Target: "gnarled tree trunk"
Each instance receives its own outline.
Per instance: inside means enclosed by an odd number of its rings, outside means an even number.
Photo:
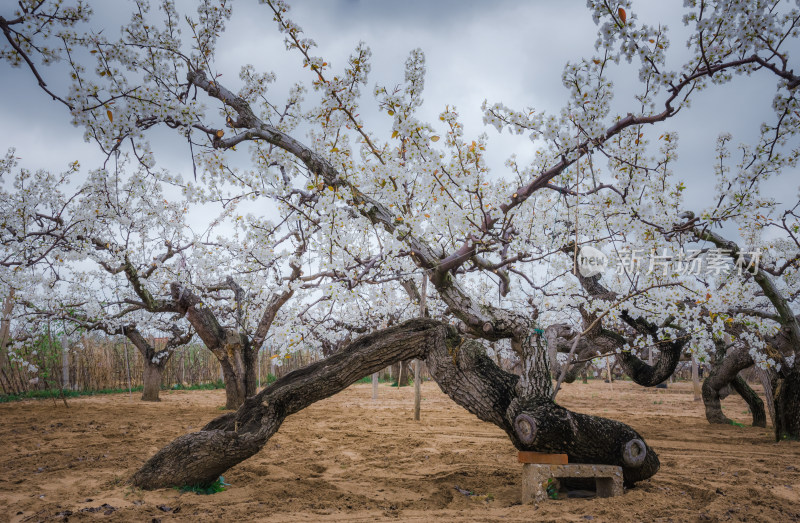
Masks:
[[[784,364],[780,371],[781,375],[775,390],[776,436],[778,440],[791,438],[796,439],[800,438],[800,374],[798,370],[797,358],[800,354],[800,316],[796,316],[789,300],[769,272],[758,269],[758,264],[752,264],[747,258],[747,253],[742,253],[736,243],[728,240],[709,230],[695,227],[694,232],[698,238],[712,242],[715,246],[724,250],[730,258],[736,262],[743,259],[747,260],[746,270],[751,274],[754,281],[759,286],[774,308],[776,315],[774,319],[780,323],[781,329],[768,342],[767,348],[768,352],[772,350],[771,346],[778,349],[777,359],[788,363],[785,358],[790,356],[795,360],[793,368]]]
[[[650,387],[664,382],[672,376],[680,360],[683,348],[689,339],[685,336],[680,336],[673,341],[662,340],[659,346],[660,350],[657,361],[653,362],[653,348],[649,347],[648,364],[630,352],[621,352],[617,357],[617,361],[629,377],[639,385]],[[658,339],[658,333],[657,326],[642,318],[631,318],[627,312],[623,311],[621,318],[632,327],[640,332],[651,335],[654,339]]]
[[[265,306],[255,332],[250,340],[247,334],[234,328],[227,328],[221,325],[214,312],[203,304],[201,298],[180,284],[174,282],[171,286],[172,307],[184,314],[203,342],[220,362],[226,389],[226,409],[237,409],[244,403],[245,399],[255,394],[257,389],[257,361],[258,353],[280,308],[290,299],[294,291],[288,290],[272,295]],[[244,290],[229,277],[220,287],[233,290],[237,304],[243,299]],[[299,277],[300,271],[299,266],[293,266],[292,277]]]
[[[167,360],[165,359],[163,363],[154,363],[145,357],[143,368],[143,388],[141,401],[160,401],[159,395],[162,379],[163,371]]]
[[[257,351],[253,350],[250,341],[246,335],[233,329],[227,329],[220,324],[212,310],[205,306],[200,298],[179,284],[172,284],[171,289],[172,297],[177,308],[185,313],[187,319],[203,342],[220,362],[226,388],[226,409],[235,409],[242,405],[246,398],[255,394],[257,385]]]
[[[482,344],[460,338],[452,327],[434,320],[416,319],[397,326],[360,337],[331,357],[290,373],[250,398],[235,412],[226,414],[212,421],[199,432],[183,435],[160,450],[130,479],[135,486],[147,489],[213,482],[224,471],[256,453],[278,429],[285,418],[315,402],[335,394],[358,380],[395,362],[416,358],[425,359],[431,376],[452,399],[483,420],[494,423],[506,432],[515,446],[521,450],[567,453],[571,462],[622,465],[627,484],[651,477],[659,468],[658,458],[633,429],[619,422],[571,412],[549,400],[552,386],[549,375],[540,375],[547,367],[547,353],[537,347],[535,336],[520,336],[513,342],[521,344],[523,352],[535,351],[532,365],[526,366],[527,374],[521,378],[503,371],[486,355]]]
[[[766,427],[766,411],[764,407],[764,403],[755,391],[748,385],[746,381],[741,375],[737,375],[730,383],[731,387],[744,399],[748,406],[752,416],[752,425],[756,427]]]
[[[784,327],[773,336],[767,339],[767,352],[771,358],[782,363],[779,370],[773,369],[762,371],[762,380],[765,384],[765,391],[771,389],[772,397],[767,399],[772,402],[771,408],[775,408],[773,418],[776,440],[800,440],[800,356],[800,350],[792,335],[792,329]],[[800,321],[800,315],[793,318],[796,322]]]
[[[742,370],[754,364],[745,346],[734,346],[726,351],[720,341],[713,359],[710,371],[702,386],[702,394],[707,420],[713,424],[731,424],[731,420],[723,414],[721,407],[721,390],[728,384],[744,398],[750,408],[753,418],[753,426],[766,427],[766,414],[763,402],[738,374]]]
[[[246,335],[235,333],[228,333],[220,363],[223,371],[226,394],[226,409],[234,410],[243,404],[246,398],[254,395],[257,390],[257,351],[253,350]]]
[[[673,340],[660,340],[659,345],[660,350],[657,362],[653,356],[654,352],[651,346],[648,351],[648,359],[646,363],[629,351],[622,351],[617,355],[615,363],[620,365],[623,371],[637,384],[648,387],[655,386],[667,380],[674,372],[680,360],[683,348],[688,341],[688,337],[682,335]],[[607,354],[625,346],[628,341],[622,333],[604,328],[602,324],[596,323],[597,315],[581,310],[584,327],[589,330],[579,341],[576,350],[577,359],[582,362],[597,354]],[[617,294],[607,289],[601,284],[599,275],[584,277],[577,271],[576,276],[582,286],[591,296],[609,301],[615,301],[619,298]],[[556,325],[547,328],[548,346],[551,353],[551,360],[555,361],[556,347],[562,351],[571,344],[566,338],[572,330],[568,325]],[[623,310],[620,318],[635,330],[658,339],[658,327],[643,317],[634,318]],[[575,379],[583,367],[576,365],[567,372],[564,381],[569,383]],[[566,247],[561,250],[569,255],[572,251],[572,247]],[[610,367],[608,381],[613,381],[612,371]],[[583,365],[589,364],[587,360]]]

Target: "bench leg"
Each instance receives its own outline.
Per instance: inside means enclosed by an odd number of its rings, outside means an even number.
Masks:
[[[624,495],[622,468],[602,465],[575,464],[569,465],[550,465],[525,463],[523,467],[521,500],[523,504],[537,503],[548,499],[547,487],[551,479],[555,482],[554,488],[558,488],[560,478],[594,478],[597,497],[604,498]]]
[[[523,464],[522,491],[521,500],[522,504],[529,504],[535,502],[540,502],[547,499],[547,492],[545,486],[547,481],[553,478],[549,467],[535,464]]]
[[[623,490],[622,479],[616,476],[612,478],[596,478],[595,482],[596,486],[596,493],[599,498],[604,498],[624,495],[623,494]]]

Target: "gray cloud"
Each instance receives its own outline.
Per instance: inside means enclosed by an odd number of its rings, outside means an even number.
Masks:
[[[437,115],[446,105],[457,106],[463,118],[468,136],[486,131],[490,137],[489,159],[502,176],[504,159],[513,152],[523,160],[532,156],[533,146],[525,140],[482,127],[480,105],[483,100],[500,101],[515,108],[529,107],[556,112],[567,97],[559,76],[565,62],[593,55],[596,29],[583,2],[527,2],[429,1],[393,2],[368,0],[296,1],[290,16],[320,45],[316,51],[338,68],[361,39],[371,46],[373,53],[371,84],[394,85],[402,81],[404,60],[411,49],[421,47],[426,53],[428,68],[423,116],[438,124]],[[712,170],[714,142],[721,131],[732,132],[735,141],[753,141],[761,122],[772,118],[771,102],[776,81],[763,73],[696,96],[692,109],[661,127],[679,132],[681,139],[680,159],[674,168],[678,178],[688,181],[687,205],[695,210],[705,206],[715,183]],[[11,69],[1,63],[3,94],[0,104],[0,146],[16,146],[25,166],[57,169],[78,158],[86,168],[96,166],[101,158],[92,145],[83,143],[81,130],[69,126],[66,109],[46,97],[26,69]],[[296,53],[287,53],[268,9],[254,3],[236,5],[228,31],[222,38],[217,63],[224,83],[237,87],[239,67],[247,62],[279,74],[274,91],[278,100],[292,82],[310,80]],[[677,2],[643,2],[636,12],[641,20],[653,24],[664,23],[670,26],[674,64],[685,56],[683,29]],[[630,109],[637,85],[635,68],[624,65],[612,75],[617,86],[616,107],[623,114]],[[192,171],[184,143],[175,138],[159,150],[160,164],[185,175]],[[100,2],[96,9],[96,23],[110,31],[124,23],[128,16],[117,2]],[[389,119],[379,117],[374,102],[367,95],[361,114],[378,129],[388,129]],[[796,195],[797,176],[776,186],[778,193]],[[55,89],[64,89],[55,69],[45,71]]]

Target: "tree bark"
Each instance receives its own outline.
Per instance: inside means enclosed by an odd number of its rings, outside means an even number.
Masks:
[[[229,341],[225,341],[224,356],[220,361],[223,373],[226,393],[226,409],[234,410],[243,404],[246,398],[254,395],[257,390],[257,352],[252,349],[246,335],[229,333]]]
[[[246,398],[255,394],[257,386],[257,353],[246,334],[230,329],[226,329],[220,324],[212,310],[204,306],[200,298],[181,285],[173,284],[170,289],[177,310],[185,311],[186,317],[206,346],[220,362],[226,393],[226,409],[235,409],[242,405]],[[268,318],[260,324],[257,339],[263,340],[274,316],[265,314]],[[284,304],[278,300],[276,307]],[[230,281],[229,283],[235,290],[235,285]],[[274,311],[269,309],[270,314]]]
[[[774,429],[777,429],[778,424],[776,412],[774,392],[777,381],[777,374],[773,371],[757,368],[757,372],[763,388],[766,400],[767,408]]]
[[[145,358],[143,368],[143,388],[141,400],[146,401],[158,402],[160,400],[159,396],[164,366],[166,361],[162,364],[157,364]]]
[[[683,349],[689,338],[681,333],[675,340],[660,340],[658,360],[654,358],[654,347],[648,347],[647,363],[630,352],[622,352],[617,356],[616,361],[627,375],[637,384],[648,387],[655,386],[665,381],[671,377],[680,360]],[[587,337],[587,343],[592,347],[588,350],[579,348],[579,353],[594,354],[598,352],[605,354],[625,345],[628,341],[621,333],[606,329],[598,324]],[[603,286],[600,282],[601,276],[584,277],[579,272],[575,274],[581,285],[591,296],[605,300],[614,301],[618,299],[618,295]],[[658,339],[658,327],[643,317],[632,318],[627,311],[623,310],[620,318],[635,330]],[[596,316],[583,313],[585,326]],[[569,254],[572,249],[566,248],[561,250]],[[614,380],[609,371],[609,383]]]
[[[778,378],[774,394],[775,402],[776,420],[775,433],[777,441],[787,440],[800,441],[800,371],[798,371],[798,362],[794,361],[794,367],[780,370],[782,375]]]
[[[377,371],[389,364],[423,355],[429,344],[446,343],[447,329],[437,322],[412,322],[358,338],[346,348],[325,359],[287,374],[257,394],[248,398],[236,412],[228,413],[213,420],[200,431],[179,437],[156,454],[132,477],[132,484],[149,489],[176,486],[212,483],[227,469],[255,454],[278,429],[287,416],[301,410],[311,404],[339,392],[362,377]]]
[[[517,394],[523,398],[533,397],[552,398],[553,387],[550,369],[550,359],[547,352],[543,347],[541,337],[535,333],[532,324],[527,331],[515,334],[511,340],[511,345],[515,352],[520,355],[522,370],[519,380]]]
[[[800,357],[800,319],[795,315],[790,302],[770,274],[757,268],[757,264],[752,264],[747,253],[742,253],[736,243],[728,240],[709,230],[697,228],[693,229],[698,238],[711,242],[717,247],[723,249],[736,264],[741,260],[747,262],[745,270],[751,274],[754,281],[761,289],[765,297],[769,299],[777,315],[776,319],[781,325],[780,331],[769,341],[769,345],[779,346],[784,345],[795,359],[794,367],[789,367],[785,359],[788,354],[779,355],[778,359],[784,361],[775,391],[776,428],[776,439],[800,439],[800,374],[798,370],[798,357]]]
[[[762,401],[737,374],[754,363],[745,346],[734,346],[726,351],[720,341],[707,378],[703,381],[702,393],[707,419],[711,424],[731,424],[731,420],[723,414],[720,401],[721,391],[728,384],[741,395],[749,405],[753,418],[753,426],[766,427],[766,415]]]
[[[752,416],[752,425],[756,427],[766,427],[766,413],[763,400],[758,395],[747,383],[745,379],[741,375],[737,375],[731,382],[731,386],[747,403]]]
[[[414,421],[420,421],[421,397],[421,359],[414,359]],[[423,273],[419,302],[420,308],[419,316],[423,318],[429,316],[427,308],[427,286],[428,278],[427,273]]]
[[[616,359],[626,374],[637,384],[648,387],[657,385],[664,382],[672,376],[680,360],[683,348],[689,340],[685,335],[673,341],[662,340],[657,360],[653,363],[653,347],[649,348],[648,360],[652,363],[646,363],[630,352],[621,352]],[[650,334],[654,339],[658,339],[658,332],[657,327],[643,318],[632,318],[624,310],[620,317],[632,327],[642,333]]]
[[[143,386],[142,401],[160,401],[159,395],[163,371],[172,355],[175,347],[188,343],[192,336],[191,331],[182,332],[177,326],[173,326],[173,335],[167,342],[166,346],[162,349],[157,351],[139,331],[135,325],[128,325],[122,328],[122,333],[128,338],[141,354],[143,358]]]
[[[404,386],[408,386],[410,381],[410,375],[407,361],[400,361],[397,365],[398,370],[397,374],[398,378],[397,384],[398,388]]]
[[[246,401],[237,411],[218,417],[200,431],[181,436],[160,450],[130,480],[135,486],[146,489],[212,483],[224,471],[256,453],[278,429],[285,418],[315,402],[335,394],[361,378],[379,370],[394,362],[416,358],[425,359],[431,376],[452,399],[483,420],[494,423],[505,431],[517,449],[567,453],[571,462],[622,465],[626,483],[630,484],[651,477],[659,468],[658,457],[634,430],[619,422],[571,412],[550,401],[548,387],[537,388],[532,380],[522,387],[520,377],[502,371],[486,354],[482,344],[460,338],[453,327],[434,320],[416,319],[397,326],[360,337],[331,357],[290,373]],[[544,395],[520,395],[520,391],[535,390]],[[527,336],[520,341],[524,343],[531,338]]]

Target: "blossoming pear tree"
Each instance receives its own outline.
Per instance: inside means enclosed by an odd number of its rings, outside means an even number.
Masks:
[[[69,108],[72,121],[110,157],[123,149],[133,154],[144,170],[157,176],[154,150],[147,137],[159,126],[175,130],[177,143],[185,143],[197,181],[185,183],[187,198],[209,193],[220,198],[275,202],[283,223],[302,223],[320,271],[342,271],[354,283],[376,265],[402,276],[426,274],[453,324],[435,319],[415,319],[361,336],[328,358],[289,375],[247,399],[238,410],[213,420],[201,431],[181,436],[153,456],[133,477],[133,484],[145,488],[212,482],[223,471],[259,451],[287,416],[396,361],[421,357],[444,392],[475,415],[502,428],[518,449],[568,453],[570,461],[620,465],[627,484],[649,478],[660,468],[656,453],[633,428],[612,420],[573,412],[555,403],[550,361],[541,322],[582,321],[587,337],[605,320],[638,331],[643,339],[670,336],[672,348],[655,369],[631,356],[629,368],[650,383],[669,370],[685,342],[674,335],[700,330],[693,309],[681,305],[698,291],[671,276],[663,281],[653,276],[618,290],[619,298],[581,303],[582,283],[575,275],[578,245],[603,239],[652,241],[654,246],[673,244],[681,231],[682,184],[674,183],[671,171],[678,139],[664,124],[689,109],[695,92],[735,82],[744,73],[774,77],[777,123],[764,125],[787,140],[798,123],[795,94],[800,78],[792,71],[789,50],[797,35],[798,10],[783,2],[685,2],[689,56],[676,67],[667,60],[670,43],[666,27],[641,23],[630,0],[586,2],[599,30],[594,56],[566,65],[562,79],[569,97],[557,115],[486,102],[484,122],[500,131],[529,135],[536,154],[527,166],[510,158],[503,173],[492,172],[486,158],[488,135],[467,137],[456,109],[448,105],[433,124],[420,119],[425,68],[423,52],[411,51],[400,87],[376,86],[371,93],[392,124],[390,134],[381,137],[361,115],[372,52],[360,43],[340,70],[316,52],[316,45],[289,16],[285,2],[265,0],[265,17],[272,18],[310,79],[314,100],[303,110],[305,88],[297,84],[281,104],[267,90],[275,75],[242,63],[239,81],[222,78],[217,71],[220,38],[233,11],[228,2],[203,2],[194,16],[180,17],[173,2],[163,1],[158,15],[141,1],[118,37],[79,25],[91,19],[84,5],[68,11],[53,10],[46,1],[0,19],[6,42],[3,58],[30,70],[42,89]],[[610,74],[622,60],[638,64],[639,93],[618,110]],[[72,82],[67,93],[52,92],[33,56],[64,59]],[[479,341],[509,340],[522,365],[519,376],[498,369]],[[653,301],[668,305],[642,323],[639,312],[652,310]],[[180,303],[188,294],[175,287],[171,302]],[[140,302],[162,303],[145,293]],[[197,309],[198,301],[188,300],[184,309]],[[572,258],[563,254],[572,241]],[[541,281],[543,271],[554,281]]]
[[[184,221],[189,204],[185,201],[169,202],[160,181],[152,179],[144,170],[121,179],[122,174],[101,170],[94,174],[104,181],[94,184],[96,200],[87,199],[82,208],[103,216],[104,220],[94,220],[92,229],[78,240],[84,239],[84,248],[96,262],[100,271],[123,279],[120,286],[126,291],[116,302],[121,309],[120,317],[137,311],[159,316],[168,314],[186,319],[196,334],[221,363],[226,389],[226,407],[234,409],[256,392],[258,355],[280,310],[300,286],[313,284],[314,277],[302,278],[299,257],[305,249],[301,228],[294,227],[282,239],[275,236],[283,230],[266,220],[239,215],[229,216],[238,209],[231,205],[206,231],[194,233]],[[234,222],[227,234],[216,234],[213,229],[229,218]],[[109,187],[120,187],[119,193],[111,194],[105,190]],[[98,288],[109,288],[101,283],[93,283]]]
[[[63,264],[76,259],[75,255],[62,249],[68,237],[80,226],[73,218],[72,213],[77,195],[71,195],[63,187],[73,179],[79,167],[77,162],[71,163],[63,172],[55,174],[41,170],[35,172],[25,168],[19,168],[15,151],[11,148],[0,161],[0,294],[3,298],[2,323],[0,329],[0,363],[15,361],[33,373],[40,371],[33,362],[28,361],[15,349],[14,340],[31,335],[30,329],[24,329],[15,319],[21,315],[19,303],[25,300],[29,291],[58,279]],[[5,390],[13,390],[11,383],[4,375],[3,384]]]

